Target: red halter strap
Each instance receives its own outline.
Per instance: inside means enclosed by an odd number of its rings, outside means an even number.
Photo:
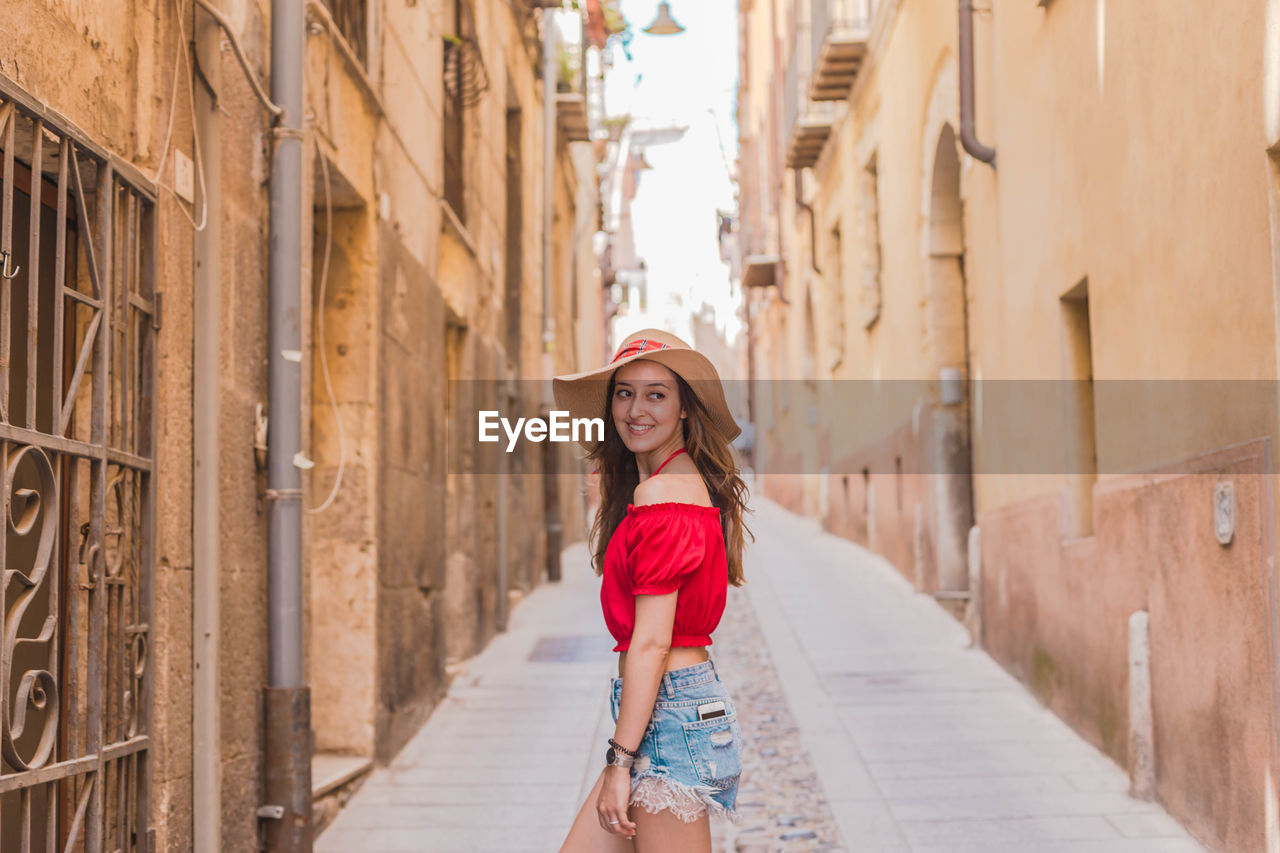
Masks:
[[[678,455],[686,452],[686,448],[679,448],[667,457],[659,467],[655,470],[651,476],[656,476],[669,461]]]

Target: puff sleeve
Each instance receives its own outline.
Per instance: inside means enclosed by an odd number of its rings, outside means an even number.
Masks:
[[[634,595],[664,595],[676,591],[704,562],[707,548],[706,527],[695,514],[685,511],[682,504],[654,504],[637,507],[627,538],[627,553]]]

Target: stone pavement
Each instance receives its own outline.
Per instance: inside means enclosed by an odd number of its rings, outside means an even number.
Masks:
[[[986,654],[969,646],[968,633],[929,596],[917,593],[888,562],[840,538],[823,533],[817,521],[793,515],[758,498],[750,525],[759,537],[746,556],[747,589],[794,716],[848,850],[927,853],[1079,851],[1083,853],[1166,853],[1204,850],[1158,806],[1128,797],[1128,775],[1051,713]]]
[[[425,725],[388,768],[378,768],[316,842],[318,853],[341,853],[502,851],[508,853],[557,851],[579,806],[603,765],[603,748],[609,736],[600,729],[602,717],[611,723],[608,686],[617,664],[600,610],[599,581],[590,568],[586,547],[580,542],[563,552],[563,581],[540,585],[512,609],[506,633],[499,635],[456,676],[446,696]]]
[[[967,633],[929,597],[917,594],[886,562],[761,499],[756,499],[744,589],[733,589],[711,653],[737,707],[744,734],[744,776],[739,790],[740,826],[713,821],[717,851],[948,851],[1065,851],[1166,853],[1203,850],[1157,806],[1127,797],[1127,775],[1050,713],[985,654],[968,647]],[[398,851],[555,851],[600,769],[602,745],[612,731],[607,687],[616,665],[599,610],[597,582],[581,543],[565,550],[563,582],[540,586],[514,609],[508,630],[467,664],[430,720],[390,767],[376,770],[317,843],[320,853]]]

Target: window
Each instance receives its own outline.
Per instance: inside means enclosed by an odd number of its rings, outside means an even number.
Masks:
[[[516,375],[520,375],[522,343],[522,296],[524,271],[523,250],[524,225],[523,220],[523,198],[522,111],[517,107],[509,107],[506,114],[506,240],[504,279],[505,291],[506,347],[508,361],[516,367]],[[508,91],[514,90],[514,86],[509,86]]]
[[[444,99],[443,120],[444,192],[445,200],[461,223],[466,224],[465,190],[467,162],[465,154],[468,110],[477,104],[490,84],[478,45],[473,11],[469,0],[453,0],[450,31],[445,33],[443,49],[443,79]]]
[[[828,350],[827,369],[833,371],[843,362],[845,346],[845,290],[844,257],[840,224],[838,223],[830,230],[827,245],[827,256],[823,263],[824,275],[829,302],[829,308],[825,311],[828,328],[826,337]]]
[[[869,329],[879,317],[882,303],[881,282],[882,257],[880,235],[877,156],[873,154],[859,177],[859,197],[861,212],[862,236],[862,283],[861,292],[862,320],[864,327]]]
[[[365,0],[323,0],[339,30],[358,58],[360,62],[367,65],[368,61],[368,45],[367,12]]]
[[[444,43],[443,64],[444,70],[443,136],[444,176],[444,195],[447,202],[461,221],[465,222],[464,160],[465,112],[462,101],[462,89],[458,82],[458,66],[461,62],[462,44],[459,35],[446,35]],[[462,2],[454,3],[454,33],[460,33],[462,18]]]
[[[0,564],[4,567],[1,688],[10,701],[0,753],[0,847],[7,849],[123,850],[132,853],[149,849],[149,808],[154,487],[153,454],[154,350],[159,298],[154,289],[154,192],[147,179],[94,144],[44,119],[45,109],[6,81],[0,80],[0,346],[0,455],[11,521],[0,544]]]

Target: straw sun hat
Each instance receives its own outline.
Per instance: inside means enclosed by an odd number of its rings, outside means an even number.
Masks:
[[[553,392],[558,407],[569,412],[571,418],[610,418],[606,399],[611,377],[616,370],[640,358],[660,363],[684,379],[709,413],[711,419],[728,440],[732,441],[741,431],[729,409],[720,377],[711,361],[675,335],[656,329],[645,329],[631,335],[625,339],[611,361],[605,366],[584,372],[553,377]],[[593,450],[598,442],[583,440],[582,444],[588,451]]]

